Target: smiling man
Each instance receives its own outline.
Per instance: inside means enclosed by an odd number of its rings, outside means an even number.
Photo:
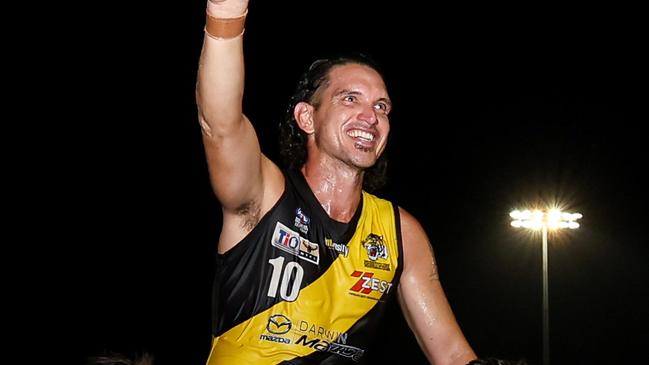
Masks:
[[[199,67],[197,101],[212,185],[223,211],[222,231],[218,243],[218,263],[214,294],[214,338],[208,364],[341,364],[362,361],[379,333],[378,328],[390,300],[397,297],[408,322],[429,361],[436,364],[463,365],[476,357],[463,335],[448,304],[439,280],[430,242],[417,220],[404,210],[365,191],[382,180],[382,155],[388,139],[392,104],[382,76],[369,60],[360,57],[319,60],[313,63],[303,75],[290,101],[287,116],[282,124],[282,154],[290,168],[282,170],[262,153],[252,124],[241,110],[244,81],[243,30],[248,3],[241,0],[210,0],[208,4],[206,33]]]

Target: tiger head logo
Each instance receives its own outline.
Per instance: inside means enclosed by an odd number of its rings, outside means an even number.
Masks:
[[[366,248],[368,254],[369,260],[375,261],[378,259],[388,259],[388,253],[382,236],[371,233],[361,242],[362,246]]]

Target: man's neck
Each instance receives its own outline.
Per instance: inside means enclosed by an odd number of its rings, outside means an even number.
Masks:
[[[352,169],[347,166],[335,166],[331,164],[315,163],[307,163],[302,167],[301,171],[314,194],[323,208],[332,219],[341,222],[349,222],[355,213],[360,202],[361,196],[363,173],[362,171]]]

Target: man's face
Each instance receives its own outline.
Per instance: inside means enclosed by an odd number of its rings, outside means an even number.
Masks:
[[[317,97],[320,104],[313,114],[314,126],[314,137],[318,152],[326,154],[347,164],[354,167],[364,169],[373,165],[385,148],[390,127],[388,115],[391,108],[391,103],[383,79],[376,71],[369,67],[357,64],[347,64],[333,67],[330,71],[327,84]]]

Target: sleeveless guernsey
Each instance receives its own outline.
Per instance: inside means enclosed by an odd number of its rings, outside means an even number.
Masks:
[[[214,309],[213,324],[214,337],[207,365],[272,364],[352,364],[362,359],[377,331],[388,302],[394,296],[402,268],[402,248],[398,208],[387,201],[364,192],[357,210],[349,223],[342,223],[331,219],[322,207],[299,171],[287,171],[284,193],[275,205],[243,240],[225,254],[217,256],[217,270],[213,296]]]

